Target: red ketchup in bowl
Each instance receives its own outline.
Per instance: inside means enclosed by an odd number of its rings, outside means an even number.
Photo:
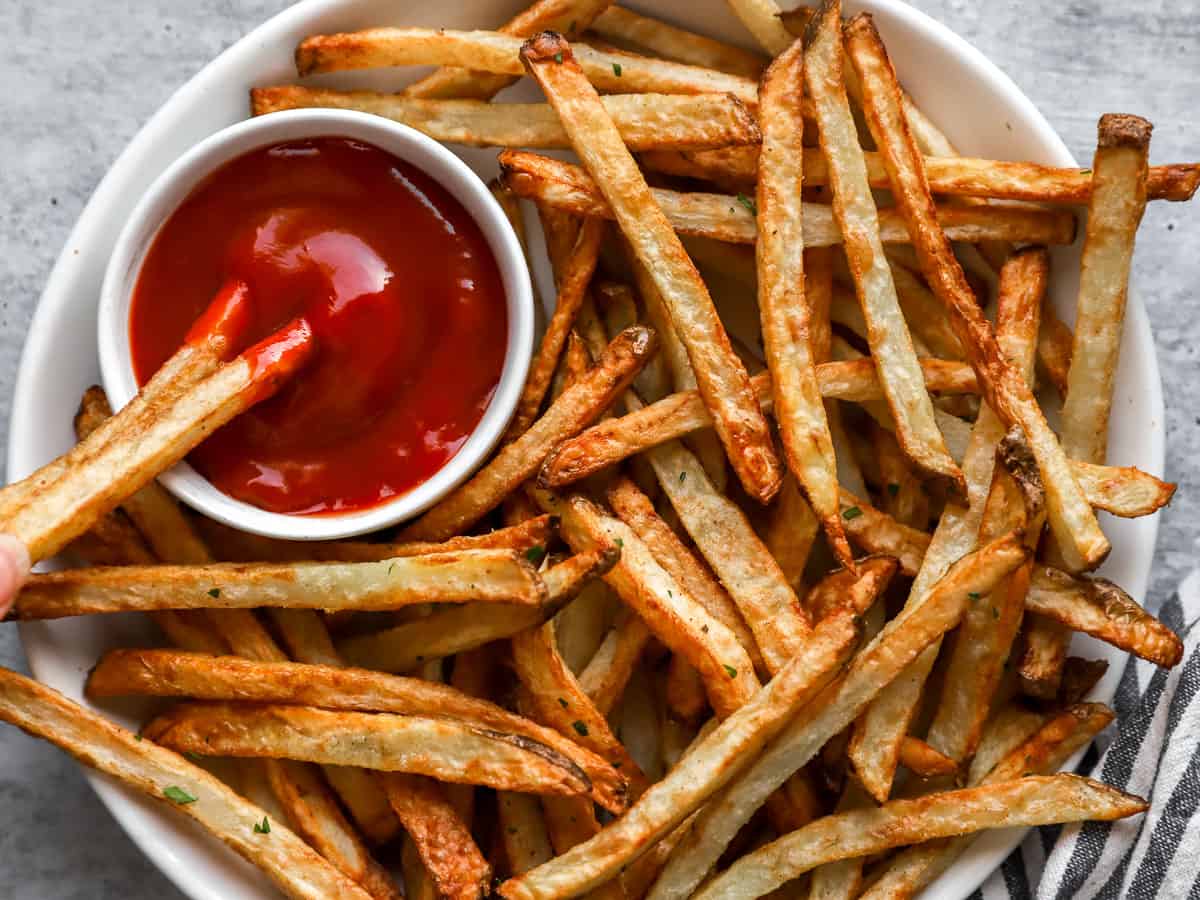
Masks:
[[[463,206],[431,177],[389,153],[360,141],[331,137],[284,143],[254,151],[226,163],[199,185],[161,227],[142,264],[131,304],[130,335],[135,376],[143,385],[177,348],[220,286],[235,277],[249,285],[250,343],[303,315],[316,335],[316,354],[306,368],[277,394],[230,422],[193,451],[187,460],[224,493],[269,511],[296,514],[349,512],[376,506],[426,481],[459,450],[481,419],[500,380],[508,335],[505,296],[497,263],[480,228]]]

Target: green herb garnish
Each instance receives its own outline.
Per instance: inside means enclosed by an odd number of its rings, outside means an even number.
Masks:
[[[737,669],[727,664],[723,664],[723,667],[727,674],[729,678],[733,679],[737,677]]]
[[[525,555],[526,559],[534,566],[539,565],[545,557],[547,552],[545,547],[541,545],[535,545],[526,550]]]
[[[253,827],[254,834],[269,834],[271,830],[270,824],[267,816],[265,816],[261,823],[255,823]]]
[[[572,726],[576,733],[583,737],[588,736],[589,732],[586,724],[578,720],[572,723]]]
[[[622,66],[618,63],[613,63],[612,68],[613,72],[616,77],[622,77]]]
[[[743,206],[752,215],[757,216],[757,207],[755,201],[751,198],[739,192],[736,196],[737,202]]]
[[[180,787],[172,785],[165,788],[163,792],[166,797],[177,804],[182,805],[186,805],[195,802],[198,798]]]
[[[563,53],[559,52],[554,55],[554,59],[556,63],[563,63]]]
[[[842,516],[847,521],[855,519],[863,515],[862,511],[859,507],[855,506],[854,507],[850,507],[843,511]]]
[[[207,593],[210,597],[214,598],[218,598],[221,592],[219,588],[210,588]]]

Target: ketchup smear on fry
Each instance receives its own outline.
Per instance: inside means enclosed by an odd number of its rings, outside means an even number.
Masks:
[[[133,296],[130,324],[133,364],[139,383],[145,383],[176,350],[221,285],[236,277],[249,285],[250,326],[247,344],[267,336],[300,315],[310,323],[317,341],[313,360],[274,396],[225,425],[188,456],[193,466],[226,494],[271,511],[298,514],[343,512],[372,507],[425,482],[459,450],[484,414],[501,376],[507,335],[505,295],[496,261],[478,225],[456,199],[429,176],[374,145],[332,137],[285,143],[251,152],[224,165],[198,186],[159,230],[143,263]]]

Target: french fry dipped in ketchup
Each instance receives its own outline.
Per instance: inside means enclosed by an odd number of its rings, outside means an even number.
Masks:
[[[316,343],[308,321],[300,317],[232,358],[251,320],[251,294],[243,282],[226,282],[193,327],[183,345],[129,403],[86,440],[23,481],[0,492],[0,510],[6,512],[0,530],[16,537],[27,548],[32,562],[51,556],[155,477],[175,464],[212,432],[252,406],[271,396],[310,359]]]

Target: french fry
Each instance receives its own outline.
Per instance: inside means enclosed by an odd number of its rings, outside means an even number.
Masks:
[[[548,452],[561,441],[572,436],[600,415],[624,390],[657,349],[655,334],[651,329],[638,327],[625,330],[614,339],[592,369],[576,384],[562,394],[538,420],[519,438],[506,446],[479,472],[401,532],[402,540],[443,540],[464,530],[496,506],[514,489],[536,472]]]
[[[642,539],[656,560],[678,583],[685,592],[732,631],[755,664],[756,671],[764,671],[761,653],[751,630],[731,597],[673,531],[657,514],[650,500],[629,479],[619,478],[607,489],[607,499],[614,512]]]
[[[285,662],[268,663],[166,650],[118,650],[107,653],[88,676],[86,694],[93,698],[134,695],[206,699],[216,701],[241,700],[269,704],[291,703],[334,710],[373,712],[458,719],[480,729],[518,735],[547,746],[571,760],[589,776],[598,802],[616,812],[624,808],[624,780],[594,754],[548,729],[486,701],[474,698],[452,688],[414,678],[403,678],[366,670]]]
[[[382,713],[371,714],[282,705],[244,706],[226,703],[182,704],[150,721],[143,730],[144,737],[177,750],[203,754],[244,757],[293,758],[316,762],[425,775],[446,782],[481,785],[517,792],[575,794],[589,791],[592,785],[585,772],[553,748],[524,736],[483,729],[453,720]]]
[[[643,620],[630,609],[626,608],[624,616],[619,616],[617,622],[604,638],[599,648],[579,676],[580,685],[599,710],[606,715],[613,710],[621,696],[645,648],[653,635]]]
[[[1033,163],[932,155],[925,151],[924,161],[931,192],[939,196],[955,196],[1079,205],[1089,203],[1092,191],[1092,172],[1087,169],[1049,167]],[[757,163],[757,151],[752,145],[728,150],[687,152],[649,151],[641,159],[652,170],[721,183],[753,183]],[[1200,184],[1200,164],[1189,163],[1149,167],[1145,187],[1147,200],[1189,201]],[[804,148],[802,161],[806,187],[825,186],[829,183],[829,168],[823,155],[817,148]],[[868,180],[872,189],[888,189],[890,185],[887,169],[879,152],[863,151]]]
[[[578,232],[575,243],[559,281],[559,289],[554,310],[533,360],[507,433],[508,440],[516,440],[536,420],[564,346],[597,264],[601,245],[607,230],[603,221],[595,219],[585,219]]]
[[[615,214],[605,195],[585,170],[566,162],[524,151],[506,150],[500,154],[501,181],[518,195],[576,215],[615,218]],[[935,207],[937,220],[951,241],[999,240],[1050,245],[1063,245],[1073,243],[1076,223],[1072,213],[1066,210],[994,206],[957,206],[948,204]],[[684,193],[652,187],[651,197],[678,233],[738,244],[752,244],[757,238],[755,215],[734,195],[693,192]],[[831,207],[818,203],[805,203],[804,247],[837,246],[844,241]],[[900,212],[891,208],[878,211],[879,239],[886,245],[908,244],[911,239]]]
[[[795,592],[801,590],[805,568],[820,529],[820,523],[808,502],[804,497],[794,477],[789,475],[785,479],[779,493],[770,507],[768,523],[763,537],[763,541],[771,555],[777,562],[785,578]]]
[[[376,28],[352,33],[308,36],[296,49],[296,65],[300,76],[352,69],[418,65],[448,65],[512,76],[525,74],[520,57],[522,39],[495,32],[415,28]],[[757,102],[757,84],[753,80],[706,69],[614,50],[605,52],[580,43],[574,52],[583,76],[597,88],[614,93],[727,94],[750,106]]]
[[[1109,665],[1106,660],[1092,660],[1079,657],[1068,657],[1063,667],[1063,674],[1059,692],[1055,702],[1061,706],[1071,706],[1084,700],[1107,672]]]
[[[458,900],[483,897],[490,885],[491,869],[476,845],[466,824],[446,799],[438,784],[424,777],[397,773],[387,773],[380,778],[389,803],[401,821],[440,895]]]
[[[929,535],[898,522],[843,488],[840,493],[841,514],[850,539],[869,553],[894,557],[898,562],[902,573],[911,577],[919,571],[930,543]]]
[[[822,151],[828,161],[834,213],[844,237],[846,253],[868,329],[868,338],[887,402],[897,425],[897,436],[906,455],[923,471],[950,479],[960,493],[966,492],[963,476],[948,451],[934,419],[932,402],[923,387],[919,365],[900,306],[880,235],[879,218],[871,192],[853,118],[844,89],[840,3],[826,3],[812,24],[804,58],[805,83],[813,100]]]
[[[521,57],[559,115],[575,149],[607,199],[622,230],[640,260],[654,280],[687,351],[703,398],[714,417],[714,426],[746,491],[764,503],[778,490],[781,475],[764,418],[750,386],[747,372],[732,350],[703,283],[620,138],[592,86],[587,82],[567,43],[559,37],[543,35],[525,45]]]
[[[697,672],[681,657],[672,654],[665,678],[665,702],[670,715],[664,716],[665,720],[675,721],[672,715],[683,722],[698,722],[708,709],[707,697],[702,680]],[[663,728],[667,727],[664,720]]]
[[[270,538],[239,531],[207,518],[195,518],[195,523],[207,546],[212,547],[218,560],[235,562],[374,562],[392,558],[488,549],[509,549],[523,554],[536,547],[544,549],[556,532],[557,526],[552,517],[542,515],[508,527],[496,529],[484,534],[453,537],[441,542],[405,542],[333,541],[325,542],[289,541]]]
[[[511,641],[512,663],[517,676],[525,690],[522,703],[527,702],[532,717],[596,753],[622,772],[629,781],[634,797],[640,795],[647,786],[646,776],[611,730],[605,717],[594,705],[558,653],[551,621],[543,625],[518,633]]]
[[[1093,512],[1074,479],[1067,458],[1020,373],[1007,362],[950,247],[949,238],[938,224],[920,156],[902,109],[894,71],[869,16],[858,16],[847,25],[847,50],[862,83],[867,120],[887,166],[898,208],[908,221],[923,273],[948,311],[989,405],[1007,425],[1020,424],[1036,457],[1045,488],[1050,525],[1070,567],[1078,569],[1093,568],[1103,560],[1111,546],[1102,533]]]
[[[1068,374],[1072,358],[1073,332],[1060,320],[1047,303],[1042,315],[1042,329],[1039,335],[1038,348],[1038,361],[1041,368],[1060,396],[1065,396],[1068,382]]]
[[[1094,464],[1106,461],[1108,426],[1135,237],[1146,203],[1147,158],[1152,125],[1145,120],[1131,115],[1107,114],[1100,118],[1098,144],[1093,164],[1093,188],[1081,261],[1081,274],[1068,383],[1062,413],[1062,446],[1067,455]]]
[[[964,557],[949,570],[922,605],[891,620],[881,633],[854,658],[844,676],[833,683],[801,711],[740,776],[710,800],[674,851],[650,894],[655,900],[688,897],[704,878],[741,827],[786,780],[816,754],[825,743],[846,728],[880,690],[907,667],[928,645],[958,623],[972,592],[985,593],[1029,556],[1018,535],[1011,535]]]
[[[1134,601],[1120,588],[1107,579],[1076,577],[1046,566],[1036,566],[1025,603],[1027,609],[1074,631],[1081,631],[1137,656],[1168,668],[1177,665],[1182,658],[1183,646],[1178,636]]]
[[[924,741],[906,734],[900,744],[899,763],[918,777],[929,778],[954,774],[958,767],[955,761]]]
[[[862,890],[864,859],[852,858],[819,866],[813,870],[808,900],[854,900]],[[873,802],[855,781],[847,780],[835,812],[840,813],[869,806]]]
[[[604,10],[591,24],[590,31],[607,40],[630,44],[649,50],[655,55],[666,59],[729,73],[756,80],[760,77],[767,62],[758,54],[679,28],[613,4]]]
[[[162,566],[79,569],[31,576],[14,607],[14,617],[27,620],[138,609],[206,608],[241,609],[269,606],[316,609],[391,609],[428,602],[504,603],[540,607],[547,601],[547,588],[523,554],[507,550],[478,550],[399,558],[373,563],[216,564],[201,566]]]
[[[622,558],[603,578],[668,648],[685,658],[703,677],[714,711],[726,717],[746,702],[759,687],[752,662],[734,634],[684,591],[657,562],[646,546],[629,527],[619,520],[604,514],[586,498],[575,496],[561,500],[543,492],[539,501],[562,518],[564,537],[577,553],[598,545],[619,544]]]
[[[928,732],[929,743],[959,763],[969,759],[974,753],[1025,609],[1030,572],[1024,568],[999,589],[972,604],[954,638],[946,669],[945,685]],[[997,305],[997,340],[1004,354],[1027,382],[1032,383],[1041,310],[1048,278],[1049,262],[1044,251],[1025,249],[1010,256],[1001,269]],[[1018,428],[997,445],[1004,467],[994,466],[988,495],[980,507],[978,491],[964,520],[972,523],[978,515],[978,540],[985,540],[1012,527],[1021,527],[1035,541],[1042,523],[1029,519],[1043,515],[1042,489],[1036,466]],[[976,464],[975,455],[989,452],[998,423],[991,409],[981,411],[976,427],[981,431],[978,441],[972,432],[970,469],[981,482],[987,466]],[[1015,476],[1032,483],[1030,490],[1038,496],[1023,496],[1014,483]],[[1011,496],[1015,499],[1011,509],[996,500]],[[957,517],[958,509],[947,514]]]
[[[91,526],[123,500],[180,459],[219,426],[271,394],[307,362],[314,346],[311,327],[300,318],[189,387],[176,397],[163,398],[159,393],[140,404],[132,403],[68,455],[69,466],[58,478],[39,488],[4,520],[2,529],[23,541],[33,561],[49,557]],[[23,493],[26,489],[19,484],[0,492],[0,506],[9,492]],[[40,485],[39,472],[26,481]]]
[[[1059,622],[1030,612],[1023,622],[1022,638],[1017,667],[1021,691],[1028,696],[1048,701],[1056,697],[1060,689],[1064,665],[1067,658],[1071,634],[1070,629]]]
[[[810,311],[804,285],[802,216],[800,190],[803,181],[801,96],[803,87],[804,52],[802,42],[795,41],[772,62],[761,82],[759,118],[763,132],[757,187],[758,233],[756,248],[758,295],[763,339],[772,382],[774,414],[780,430],[788,468],[804,487],[805,494],[819,519],[835,556],[844,567],[855,568],[839,512],[835,453],[816,376],[814,353],[810,333]]]
[[[792,42],[791,35],[780,20],[780,9],[775,0],[730,0],[729,5],[735,14],[763,49],[774,56],[782,53]]]
[[[542,574],[548,593],[547,602],[541,607],[500,604],[468,604],[440,609],[428,615],[378,632],[345,638],[338,645],[338,649],[350,663],[387,672],[408,672],[425,662],[477,647],[494,640],[509,637],[527,628],[534,627],[551,617],[587,583],[610,569],[618,556],[615,548],[605,546],[571,557]]]
[[[0,673],[0,718],[32,735],[51,742],[87,766],[103,772],[159,802],[175,801],[169,805],[195,822],[247,860],[260,868],[284,894],[297,900],[320,900],[332,896],[366,900],[372,895],[317,854],[281,822],[270,822],[269,834],[252,827],[264,821],[264,811],[243,799],[218,779],[174,753],[137,737],[38,683],[4,669]]]
[[[875,458],[880,472],[882,489],[880,496],[882,509],[899,523],[925,531],[928,520],[928,500],[922,483],[910,466],[893,434],[872,421],[869,436],[875,450]]]
[[[1037,776],[973,788],[934,794],[915,799],[892,801],[877,809],[858,810],[827,817],[746,855],[697,893],[704,900],[753,900],[822,863],[878,853],[905,844],[972,833],[984,829],[1096,820],[1109,821],[1143,813],[1149,806],[1139,798],[1077,775]]]
[[[814,622],[819,622],[841,608],[851,609],[856,615],[865,615],[886,588],[899,567],[895,558],[884,556],[870,556],[859,559],[857,572],[841,569],[831,573],[817,582],[807,594],[804,601],[805,608]]]
[[[657,445],[711,426],[712,420],[697,391],[680,391],[657,402],[622,416],[606,420],[557,445],[547,457],[539,475],[539,482],[547,487],[562,487]],[[816,368],[818,386],[823,398],[861,402],[882,398],[882,393],[873,362],[868,359],[820,363]],[[975,377],[966,364],[927,359],[920,362],[928,390],[952,394],[970,392],[975,388]],[[769,373],[752,375],[751,384],[763,409],[773,411],[772,384]],[[1161,482],[1141,484],[1138,491],[1157,491]],[[1103,480],[1093,477],[1091,481],[1097,483]]]
[[[539,797],[505,791],[497,794],[497,822],[500,832],[500,839],[510,872],[517,874],[533,868],[551,859],[554,853],[543,817]]]
[[[787,724],[788,719],[829,682],[850,653],[856,636],[852,615],[843,612],[822,624],[796,657],[772,681],[698,743],[622,817],[590,839],[531,872],[501,884],[499,891],[505,898],[569,897],[584,893],[614,878],[619,872],[677,826],[748,765],[758,751]]]
[[[496,104],[475,100],[422,100],[394,94],[365,91],[341,91],[286,85],[251,89],[251,109],[255,116],[290,109],[317,108],[348,109],[375,114],[405,124],[439,141],[485,147],[563,148],[570,145],[554,111],[546,104]],[[629,149],[639,151],[662,148],[706,148],[755,143],[760,139],[755,121],[742,102],[727,95],[621,94],[602,98]]]
[[[991,784],[1008,782],[1032,774],[1046,775],[1055,771],[1077,750],[1083,746],[1112,721],[1113,713],[1101,704],[1081,704],[1067,709],[1038,728],[1034,724],[1034,733],[1011,750],[986,774],[972,779],[972,784]],[[926,842],[905,850],[888,862],[883,872],[861,896],[864,900],[909,900],[947,868],[971,843],[970,836]]]
[[[497,30],[513,37],[527,37],[544,30],[555,30],[574,36],[587,29],[597,15],[610,5],[613,0],[535,0]],[[463,68],[443,67],[407,86],[403,93],[407,96],[421,98],[466,98],[489,100],[503,89],[516,81],[516,77],[491,74]]]

